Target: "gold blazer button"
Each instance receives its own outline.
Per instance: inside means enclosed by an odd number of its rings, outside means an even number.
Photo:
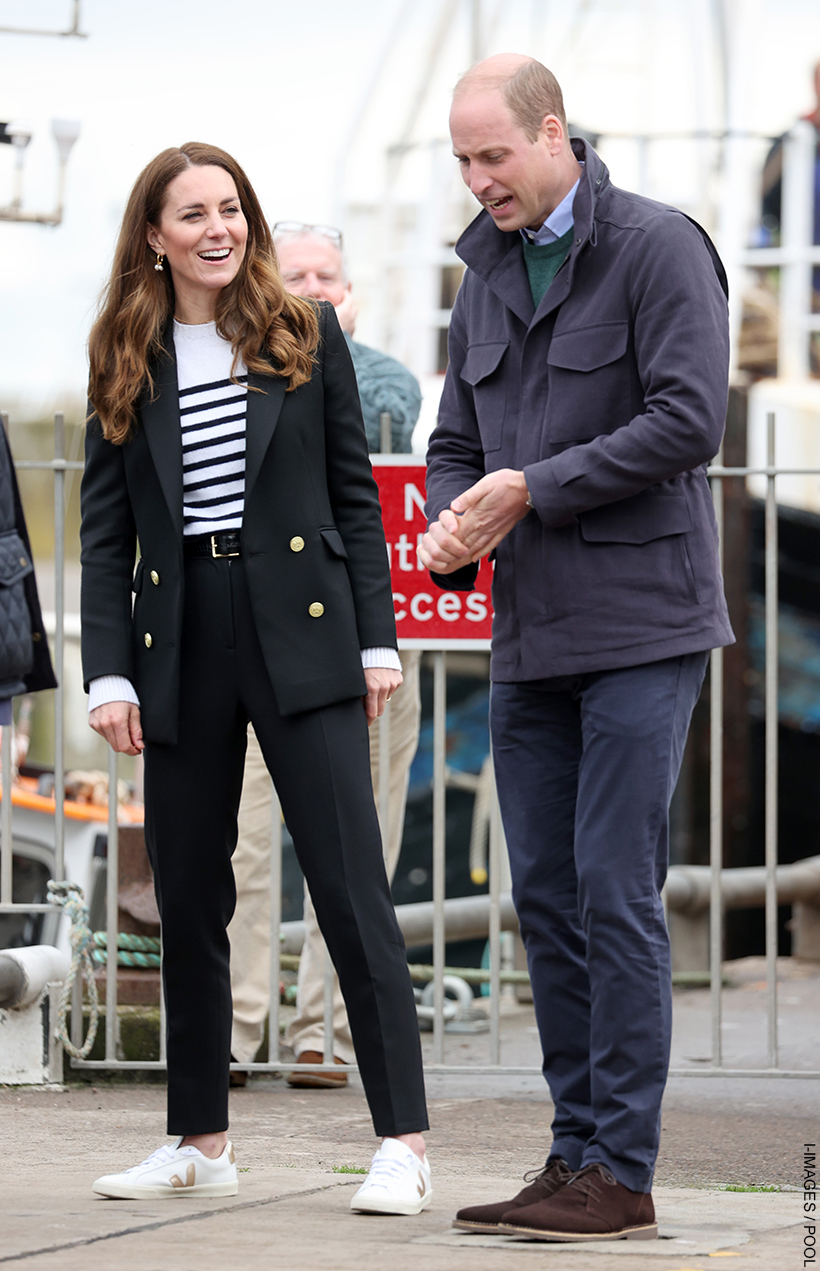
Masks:
[[[155,585],[159,585],[160,580],[158,572],[153,569],[150,573],[151,582]]]
[[[146,632],[144,636],[144,643],[147,648],[151,648],[153,642],[151,634]]]
[[[309,613],[311,617],[317,618],[322,616],[324,612],[324,606],[319,602],[314,602],[309,607]]]
[[[291,550],[294,552],[301,552],[305,546],[305,540],[299,535],[292,537],[289,544]]]

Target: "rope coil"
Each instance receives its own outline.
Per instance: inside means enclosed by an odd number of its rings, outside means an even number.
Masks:
[[[48,900],[66,913],[71,923],[69,937],[71,948],[71,965],[62,989],[55,1032],[57,1038],[69,1055],[76,1059],[86,1059],[93,1046],[99,1025],[99,1003],[91,951],[94,944],[94,935],[88,926],[88,910],[85,904],[83,891],[77,884],[48,880]],[[79,974],[81,984],[84,975],[88,991],[90,1010],[89,1030],[83,1045],[78,1049],[69,1038],[67,1030],[67,1017],[73,986]]]
[[[128,933],[117,933],[117,962],[118,966],[158,969],[161,965],[161,938]],[[108,937],[105,931],[94,932],[95,947],[91,956],[97,965],[108,965]]]

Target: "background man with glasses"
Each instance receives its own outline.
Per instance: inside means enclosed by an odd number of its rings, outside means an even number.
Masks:
[[[330,226],[278,221],[273,232],[281,273],[290,293],[332,302],[348,343],[357,379],[370,452],[380,450],[380,415],[387,411],[392,417],[392,452],[410,453],[412,435],[421,407],[421,392],[416,378],[395,359],[353,340],[357,311],[343,255],[341,231]],[[272,785],[254,734],[250,728],[239,822],[239,837],[233,861],[237,890],[237,907],[230,927],[233,1010],[232,1054],[237,1062],[252,1062],[261,1043],[269,1007],[270,925],[269,881],[270,871]],[[297,1069],[288,1076],[288,1084],[306,1087],[339,1087],[348,1082],[343,1066],[355,1059],[346,1012],[337,979],[333,997],[333,1054],[340,1071],[329,1073],[299,1071],[299,1064],[322,1063],[324,1047],[323,1021],[325,949],[309,894],[305,888],[305,935],[298,980],[296,1017],[289,1026],[286,1039],[297,1057]],[[390,769],[387,826],[383,845],[388,878],[392,880],[400,852],[410,768],[417,748],[420,718],[419,651],[400,651],[403,682],[391,700],[389,749]],[[370,728],[371,771],[375,790],[379,788],[379,723],[378,719]],[[245,1084],[245,1074],[233,1073],[232,1084]]]

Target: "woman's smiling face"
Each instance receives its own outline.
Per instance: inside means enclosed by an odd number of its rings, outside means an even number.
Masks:
[[[172,275],[177,301],[177,317],[194,307],[197,311],[214,308],[217,294],[235,278],[244,258],[248,234],[248,225],[242,210],[233,178],[221,166],[191,166],[178,175],[167,187],[159,224],[148,226],[148,242],[153,250],[165,256]]]

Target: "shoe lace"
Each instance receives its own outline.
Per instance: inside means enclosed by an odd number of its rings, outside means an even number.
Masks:
[[[130,1168],[125,1171],[127,1173],[133,1172],[147,1166],[163,1164],[172,1160],[174,1155],[175,1145],[164,1144],[153,1152],[143,1161],[138,1165]]]
[[[553,1176],[566,1183],[572,1176],[572,1172],[563,1158],[554,1158],[539,1171],[533,1170],[524,1174],[523,1180],[528,1183],[549,1181]]]
[[[368,1185],[380,1185],[385,1186],[392,1180],[399,1178],[407,1172],[407,1162],[393,1157],[384,1157],[376,1153],[372,1159],[371,1166],[367,1180]]]
[[[573,1173],[566,1185],[576,1187],[579,1191],[597,1201],[601,1194],[601,1184],[616,1185],[617,1181],[609,1169],[600,1163],[592,1163]]]

